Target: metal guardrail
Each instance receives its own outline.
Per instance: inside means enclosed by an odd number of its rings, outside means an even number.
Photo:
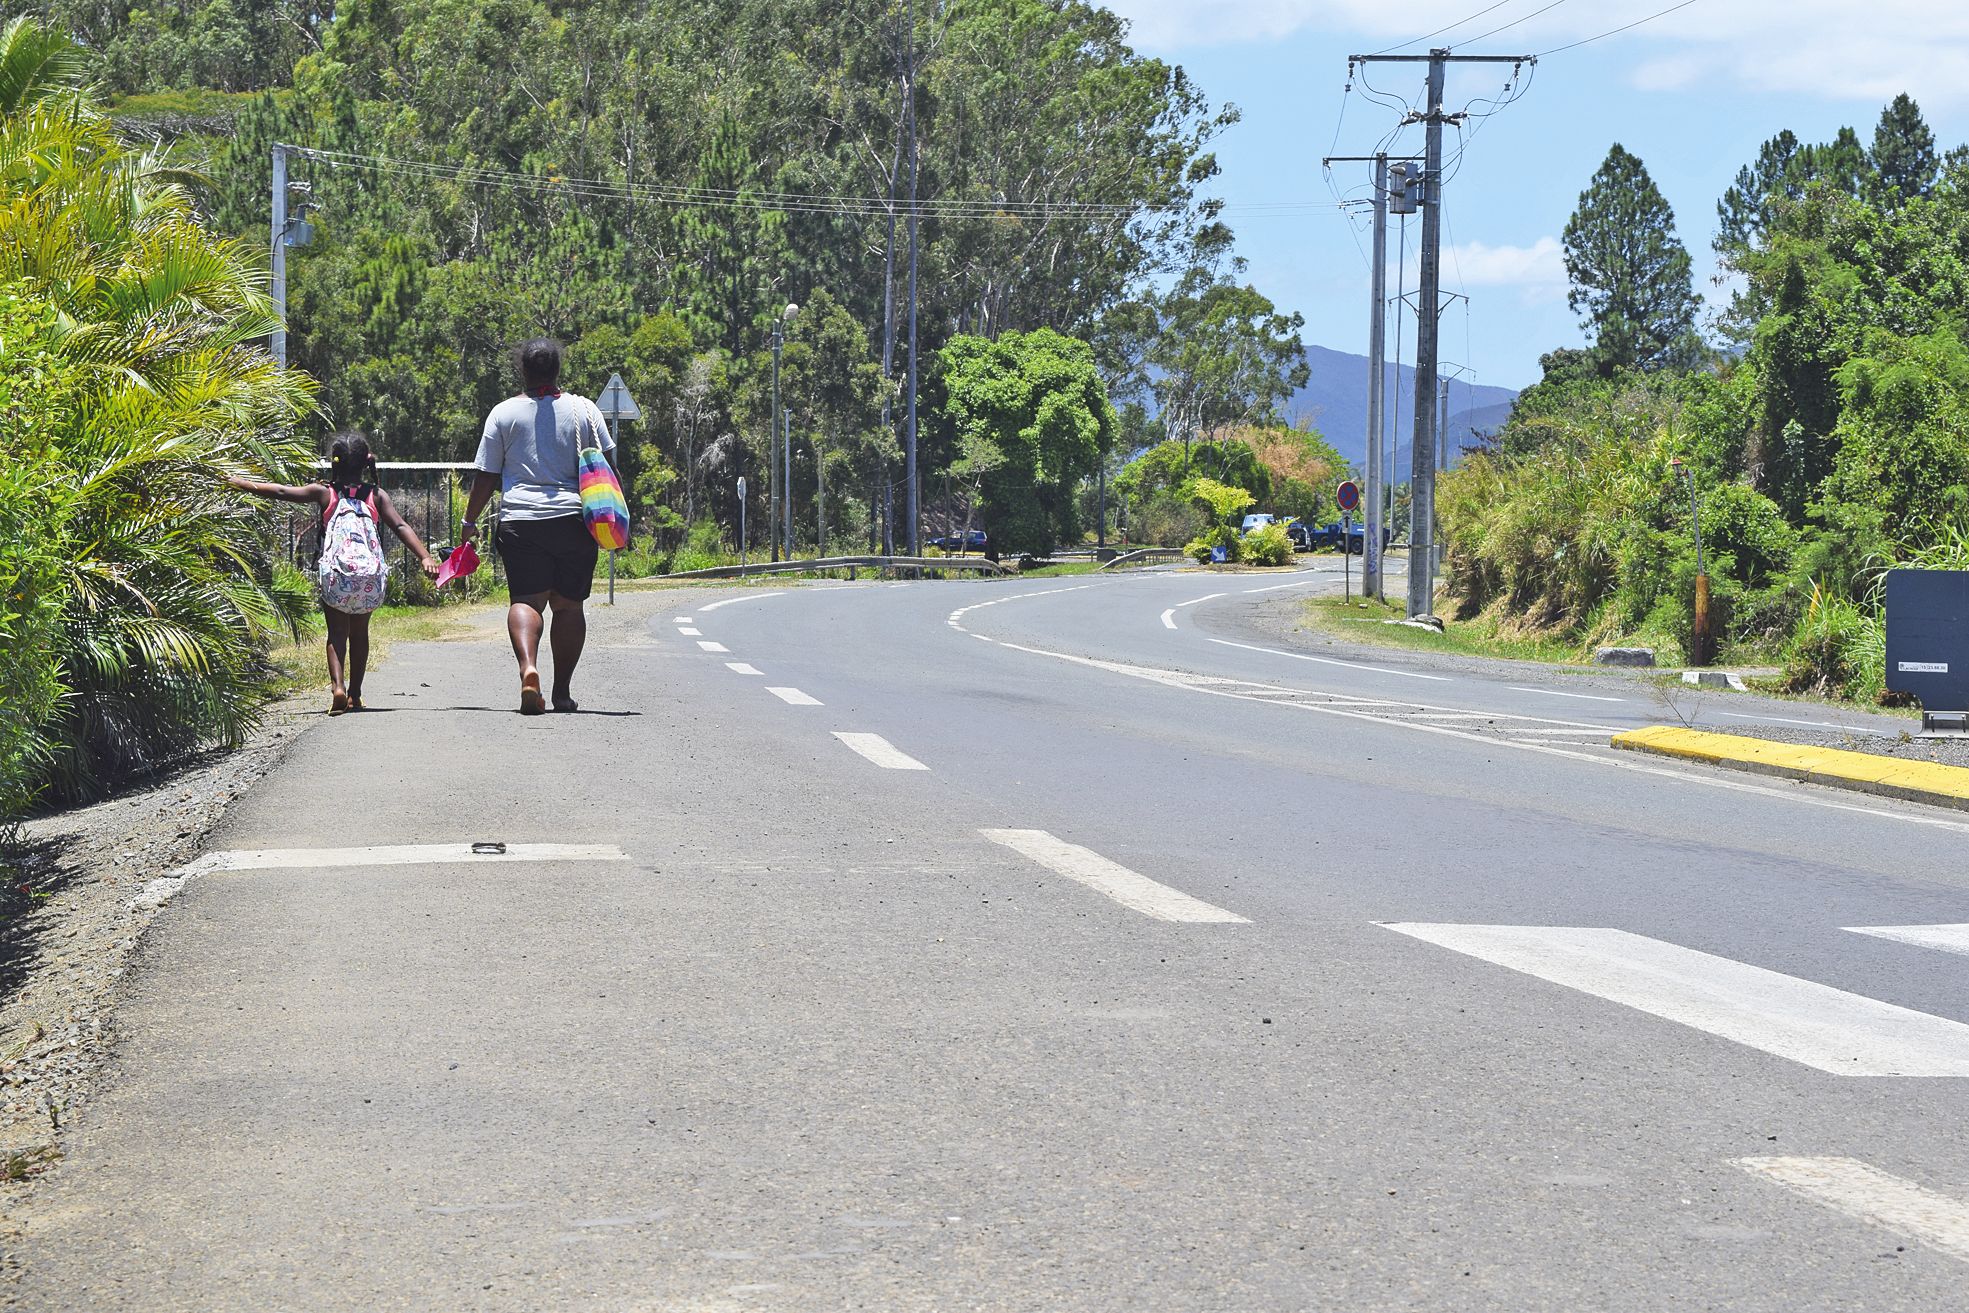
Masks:
[[[679,572],[657,577],[670,580],[735,578],[762,575],[807,573],[831,570],[886,569],[898,568],[932,570],[969,570],[993,574],[1012,574],[1016,570],[999,562],[980,557],[957,557],[935,558],[870,555],[820,558],[773,562],[760,562]]]
[[[1184,558],[1188,554],[1181,548],[1143,548],[1125,553],[1100,566],[1099,571],[1105,571],[1116,566],[1151,560]]]

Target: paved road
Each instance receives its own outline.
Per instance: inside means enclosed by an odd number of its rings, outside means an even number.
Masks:
[[[527,720],[508,713],[509,660],[498,641],[400,646],[371,691],[380,713],[322,723],[235,811],[213,861],[161,914],[125,1010],[121,1064],[27,1219],[30,1308],[640,1310],[1958,1309],[1969,1269],[1969,959],[1969,819],[1608,753],[1604,728],[1663,719],[1653,687],[1356,651],[1285,632],[1273,612],[1334,579],[1170,574],[1115,579],[878,584],[633,595],[598,619],[581,716]],[[1684,714],[1863,720],[1720,696],[1676,704]]]

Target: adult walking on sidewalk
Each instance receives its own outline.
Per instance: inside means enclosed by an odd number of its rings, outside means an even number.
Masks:
[[[466,507],[460,540],[469,541],[477,534],[477,520],[495,490],[502,492],[502,507],[495,545],[506,569],[510,598],[508,632],[521,675],[520,711],[529,715],[545,712],[538,658],[543,628],[548,629],[553,665],[552,707],[567,713],[578,707],[570,688],[587,636],[583,606],[591,591],[599,550],[583,519],[579,480],[579,451],[585,443],[612,454],[615,446],[598,408],[588,399],[559,389],[563,347],[551,338],[526,342],[517,354],[526,391],[497,405],[488,415],[474,462],[477,472]]]

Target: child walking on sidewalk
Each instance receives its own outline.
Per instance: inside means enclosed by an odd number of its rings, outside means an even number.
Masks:
[[[330,716],[363,709],[362,688],[368,655],[370,614],[383,603],[387,582],[387,564],[376,525],[387,525],[418,558],[423,572],[435,578],[440,565],[377,484],[376,461],[363,434],[348,431],[334,436],[330,450],[330,473],[326,482],[295,486],[264,483],[229,475],[228,484],[242,491],[278,500],[310,504],[322,508],[322,545],[317,581],[327,631],[326,644],[331,691]]]

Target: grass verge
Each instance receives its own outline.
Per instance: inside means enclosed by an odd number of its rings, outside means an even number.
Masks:
[[[1380,622],[1406,618],[1404,606],[1358,597],[1351,601],[1340,598],[1313,598],[1304,605],[1308,623],[1331,636],[1390,647],[1462,655],[1536,661],[1554,664],[1583,664],[1586,654],[1568,643],[1532,636],[1509,636],[1498,633],[1494,623],[1483,619],[1447,624],[1441,633],[1425,628]]]

